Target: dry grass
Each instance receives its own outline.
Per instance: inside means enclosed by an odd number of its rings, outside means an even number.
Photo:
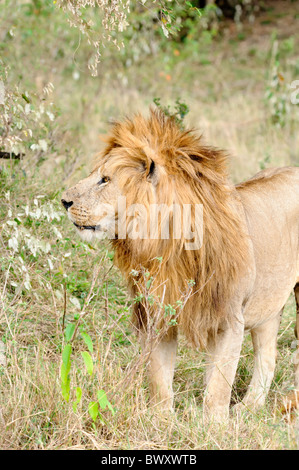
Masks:
[[[1,449],[8,449],[163,449],[295,449],[298,445],[298,423],[287,419],[279,412],[283,395],[291,381],[290,352],[287,344],[281,345],[276,376],[266,408],[257,413],[249,411],[244,417],[232,416],[229,423],[221,427],[204,425],[201,408],[203,389],[203,370],[204,354],[187,349],[182,338],[175,378],[175,393],[176,411],[174,415],[162,416],[147,406],[147,389],[144,368],[134,369],[134,363],[140,359],[138,349],[133,337],[129,336],[128,346],[120,345],[114,340],[110,341],[111,329],[101,336],[98,325],[94,332],[98,338],[95,354],[100,359],[91,387],[87,385],[86,376],[79,367],[72,372],[72,385],[86,385],[85,393],[92,395],[92,388],[104,387],[117,412],[113,418],[103,412],[104,425],[99,422],[94,426],[87,412],[87,403],[84,399],[75,414],[70,404],[63,401],[60,390],[59,373],[60,356],[51,343],[48,332],[43,338],[34,339],[20,332],[7,345],[8,366],[2,370],[1,425]],[[252,370],[252,353],[246,340],[233,397],[241,394]]]
[[[86,327],[93,339],[95,348],[93,355],[96,367],[91,381],[85,371],[79,353],[84,347],[83,341],[77,340],[74,345],[74,360],[71,376],[72,389],[81,385],[84,396],[75,413],[72,408],[72,404],[64,401],[61,394],[59,372],[61,362],[63,299],[53,301],[52,294],[45,295],[42,288],[36,289],[39,300],[24,301],[21,296],[13,306],[3,305],[1,321],[1,327],[6,339],[6,367],[1,367],[0,432],[1,449],[190,449],[296,449],[298,445],[298,423],[293,416],[285,416],[280,411],[284,396],[292,388],[292,355],[294,350],[289,347],[293,337],[294,313],[295,307],[293,298],[288,302],[279,335],[279,353],[275,378],[265,408],[258,412],[248,411],[242,418],[232,414],[229,423],[222,426],[204,425],[202,412],[204,361],[204,354],[189,347],[184,338],[180,338],[179,351],[174,382],[175,392],[175,415],[162,416],[154,409],[148,408],[148,391],[143,358],[134,334],[131,330],[125,309],[119,309],[118,299],[123,298],[122,306],[128,304],[118,274],[114,269],[110,273],[109,285],[121,286],[116,292],[110,291],[107,303],[106,288],[98,290],[103,285],[103,277],[111,264],[106,259],[96,287],[97,292],[103,292],[91,301],[86,318]],[[242,398],[248,385],[253,367],[253,356],[250,338],[246,337],[244,344],[232,397],[232,404]],[[103,412],[103,422],[99,421],[94,425],[87,411],[88,402],[99,388],[104,389],[116,412],[112,418],[108,411]],[[66,322],[73,320],[74,308],[67,295]],[[75,271],[79,264],[70,259],[64,267],[65,271]],[[97,256],[91,250],[88,262],[96,262]],[[73,255],[82,256],[82,248],[76,246]]]

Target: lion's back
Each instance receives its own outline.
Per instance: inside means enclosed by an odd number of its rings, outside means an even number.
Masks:
[[[293,167],[290,166],[286,167],[281,167],[269,168],[262,170],[249,179],[244,182],[237,184],[236,187],[238,191],[247,190],[263,189],[267,186],[273,187],[280,183],[288,183],[289,181],[294,182],[299,181],[299,167]]]
[[[253,245],[256,273],[256,281],[248,307],[250,319],[246,320],[251,324],[259,320],[263,310],[266,318],[278,312],[283,306],[296,282],[298,276],[299,244],[299,168],[288,167],[263,170],[249,180],[236,186],[237,191],[243,204],[249,235],[252,241]]]
[[[272,168],[263,170],[245,182],[235,185],[244,207],[244,208],[249,217],[252,212],[255,216],[259,213],[263,212],[272,214],[285,213],[283,214],[296,212],[299,210],[299,167],[284,167],[280,168]]]

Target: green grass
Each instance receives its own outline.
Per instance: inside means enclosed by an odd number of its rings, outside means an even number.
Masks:
[[[180,338],[174,384],[175,394],[175,415],[162,416],[148,408],[148,387],[139,346],[130,323],[131,300],[119,273],[112,265],[110,249],[107,244],[86,245],[79,240],[64,213],[58,218],[19,216],[27,205],[36,211],[34,199],[42,194],[37,207],[42,207],[49,202],[57,213],[61,212],[59,200],[63,189],[87,174],[93,165],[93,157],[102,147],[100,136],[109,130],[109,121],[137,111],[146,112],[154,97],[160,97],[163,105],[172,105],[178,97],[191,108],[185,124],[198,128],[207,143],[226,149],[230,155],[230,171],[234,181],[242,180],[258,171],[261,167],[287,164],[298,165],[298,107],[289,108],[284,128],[272,124],[269,104],[265,99],[271,68],[270,51],[272,42],[270,26],[260,34],[260,25],[244,27],[244,32],[221,36],[211,41],[191,39],[182,45],[168,43],[153,56],[141,56],[138,62],[126,65],[126,53],[117,54],[109,49],[103,57],[98,78],[91,78],[86,69],[86,58],[90,52],[84,40],[78,49],[78,31],[69,29],[61,12],[56,14],[51,6],[42,14],[26,12],[26,22],[19,8],[11,11],[0,34],[1,59],[11,66],[8,77],[10,85],[18,84],[21,90],[41,96],[45,85],[51,80],[55,91],[44,99],[45,106],[54,103],[55,120],[42,129],[36,123],[33,134],[50,142],[48,152],[37,159],[37,152],[27,147],[25,160],[21,162],[0,161],[0,309],[0,339],[5,345],[6,366],[0,366],[0,449],[298,449],[298,423],[289,421],[280,411],[283,396],[292,388],[292,349],[295,309],[293,296],[288,301],[279,334],[276,373],[266,405],[260,412],[246,414],[242,420],[234,416],[225,427],[204,426],[202,412],[204,385],[204,353],[190,348],[184,338]],[[61,353],[65,344],[63,325],[74,323],[89,293],[95,267],[99,267],[99,276],[83,324],[93,341],[95,370],[91,378],[86,372],[80,352],[87,349],[80,335],[74,342],[71,388],[82,387],[83,397],[76,410],[62,398],[60,386]],[[298,33],[280,29],[276,26],[286,42],[282,42],[279,66],[287,84],[296,78],[296,50],[298,46]],[[250,336],[245,338],[232,397],[232,404],[244,396],[254,367]],[[18,217],[17,230],[25,229],[39,241],[51,244],[49,253],[41,247],[35,256],[27,246],[15,253],[7,246],[14,229],[3,224]],[[103,411],[103,421],[93,422],[87,410],[89,401],[94,400],[98,389],[103,389],[116,412],[112,418],[108,410]],[[292,30],[293,6],[287,13]],[[14,37],[8,34],[13,27]]]

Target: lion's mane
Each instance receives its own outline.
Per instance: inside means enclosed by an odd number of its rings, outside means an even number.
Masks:
[[[201,248],[196,250],[185,250],[185,239],[178,240],[171,238],[167,240],[151,239],[143,240],[117,239],[112,241],[115,252],[115,262],[127,279],[134,293],[137,291],[130,272],[143,267],[155,278],[155,294],[161,297],[164,292],[164,304],[175,305],[186,289],[187,281],[191,280],[195,281],[194,290],[178,318],[178,324],[188,339],[197,347],[205,347],[207,335],[216,333],[224,322],[229,321],[233,315],[231,300],[235,292],[237,280],[244,274],[248,249],[246,236],[242,225],[237,193],[233,185],[229,183],[227,175],[227,158],[223,151],[203,145],[201,138],[192,131],[182,131],[173,119],[167,117],[161,112],[152,110],[148,119],[139,115],[114,125],[107,139],[107,145],[100,164],[110,168],[112,173],[117,172],[121,191],[126,196],[128,205],[140,202],[148,207],[150,203],[180,204],[203,204],[203,242]],[[154,197],[152,187],[144,176],[154,160],[159,172],[159,176]],[[147,319],[141,303],[134,308],[134,319],[138,329],[145,328]],[[162,262],[157,262],[157,257],[162,257]]]

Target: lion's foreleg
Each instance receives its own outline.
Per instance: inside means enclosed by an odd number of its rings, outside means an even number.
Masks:
[[[244,333],[244,326],[241,320],[230,327],[219,333],[215,338],[208,341],[207,353],[208,357],[208,366],[206,376],[206,389],[204,401],[204,413],[206,418],[218,421],[225,420],[228,416],[232,385],[234,380],[239,359]]]
[[[277,338],[282,312],[282,310],[276,317],[253,329],[251,332],[254,350],[254,369],[252,378],[247,392],[241,403],[236,406],[238,407],[258,408],[264,405],[274,374],[277,351]]]
[[[176,334],[171,334],[173,335],[161,339],[158,341],[151,342],[144,334],[141,338],[141,343],[143,351],[148,355],[147,366],[147,371],[149,382],[151,404],[152,404],[160,409],[172,411],[173,407],[173,392],[172,387],[177,347],[177,339]]]

